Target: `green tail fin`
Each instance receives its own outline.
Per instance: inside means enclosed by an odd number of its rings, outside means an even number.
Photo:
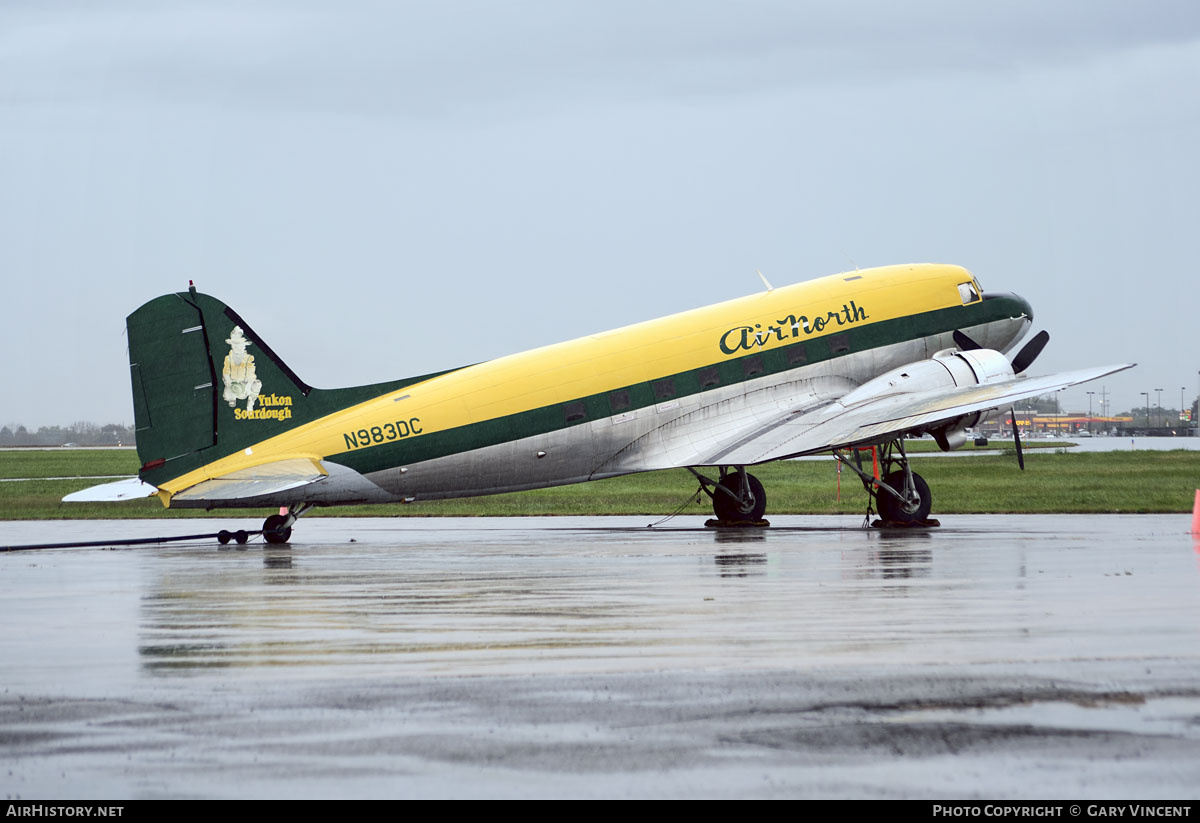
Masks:
[[[127,318],[136,437],[141,479],[156,485],[320,417],[433,375],[347,389],[325,390],[311,388],[292,371],[240,316],[219,300],[192,290],[166,295],[145,303]]]

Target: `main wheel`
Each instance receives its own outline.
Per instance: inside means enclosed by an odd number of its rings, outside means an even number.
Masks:
[[[287,517],[279,514],[273,514],[266,519],[262,530],[263,536],[266,542],[272,544],[278,544],[287,543],[290,538],[292,530],[290,526],[286,526],[287,521]]]
[[[914,472],[912,476],[914,488],[919,498],[919,502],[913,511],[907,511],[905,503],[884,490],[880,490],[876,496],[876,503],[880,517],[886,522],[903,523],[920,523],[927,519],[931,509],[931,493],[928,485],[922,477]],[[904,470],[896,470],[882,478],[884,483],[902,492],[904,488],[905,474]]]
[[[719,490],[713,496],[713,508],[716,518],[721,521],[757,521],[762,519],[765,512],[766,497],[764,488],[757,477],[747,474],[750,496],[748,500],[740,501]],[[742,472],[734,472],[727,475],[721,480],[720,485],[729,490],[736,496],[741,494]]]

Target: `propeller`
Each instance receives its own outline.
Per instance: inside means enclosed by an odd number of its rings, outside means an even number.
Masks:
[[[1029,367],[1038,356],[1049,340],[1049,333],[1043,329],[1029,341],[1012,360],[1012,366],[1015,374],[1021,374]]]
[[[1050,339],[1049,333],[1043,329],[1035,335],[1018,353],[1011,361],[1014,374],[1020,374],[1027,370],[1044,348]],[[952,334],[953,339],[960,351],[968,351],[977,350],[985,348],[960,330],[955,330]]]
[[[983,347],[963,332],[959,330],[955,330],[952,335],[955,343],[961,351],[981,350]]]
[[[1015,411],[1015,407],[1010,409],[1013,434],[1017,457],[1020,470],[1024,471],[1025,467],[1023,456],[1023,451],[1020,439],[1018,426]]]

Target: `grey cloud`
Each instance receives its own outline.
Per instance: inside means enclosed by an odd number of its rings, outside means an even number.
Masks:
[[[24,66],[1,74],[0,99],[45,101],[106,96],[112,91],[167,103],[341,111],[365,114],[432,116],[468,107],[563,104],[595,98],[741,94],[817,84],[889,83],[906,74],[940,71],[994,72],[1022,66],[1082,62],[1104,52],[1194,40],[1200,30],[1200,5],[1188,0],[1135,4],[1111,2],[971,4],[958,2],[801,4],[785,2],[722,2],[494,3],[461,1],[431,4],[355,3],[163,4],[18,4],[1,13],[0,62]]]

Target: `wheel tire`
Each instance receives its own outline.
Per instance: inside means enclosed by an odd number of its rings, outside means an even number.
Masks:
[[[262,532],[265,541],[270,544],[280,544],[287,543],[290,538],[292,530],[290,526],[285,526],[287,519],[284,515],[274,514],[267,518],[264,524]]]
[[[222,529],[217,533],[217,539],[220,545],[226,545],[229,543],[233,536],[229,531]]]
[[[757,521],[762,519],[766,509],[766,497],[764,487],[754,475],[748,475],[748,484],[753,500],[748,509],[743,509],[735,499],[718,490],[713,496],[713,509],[717,520],[730,522],[741,521]],[[736,494],[740,494],[741,482],[741,472],[729,473],[719,484]]]
[[[912,476],[915,490],[920,499],[920,504],[914,512],[906,512],[901,501],[886,491],[880,490],[876,496],[876,503],[879,515],[886,522],[907,524],[924,522],[930,513],[932,500],[929,486],[922,477],[914,472]],[[883,482],[895,489],[902,491],[904,486],[905,474],[903,470],[896,470],[882,478]]]
[[[243,545],[247,543],[249,536],[247,531],[239,529],[233,535],[235,542],[239,545]]]

